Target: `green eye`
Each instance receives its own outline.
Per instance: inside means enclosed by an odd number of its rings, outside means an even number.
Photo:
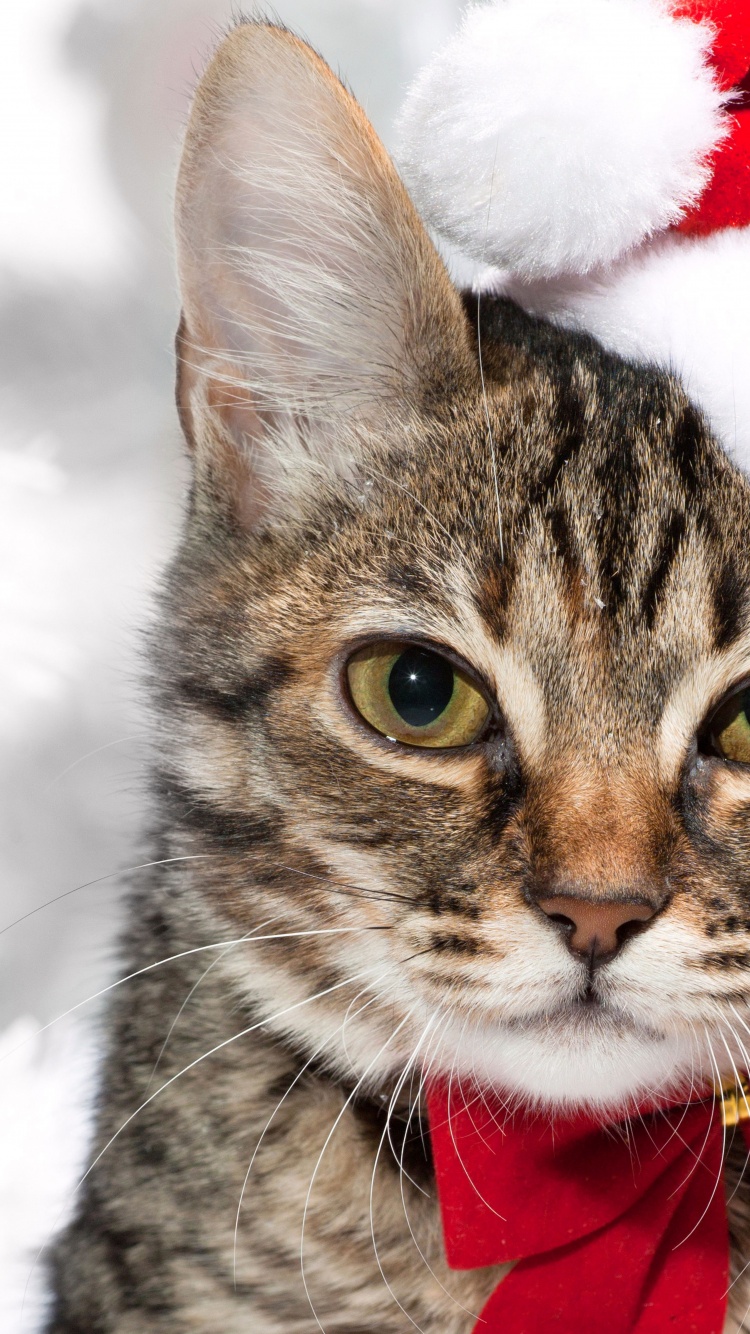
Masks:
[[[719,707],[712,717],[709,727],[709,741],[713,751],[723,758],[737,762],[750,764],[750,688],[744,687],[728,697]]]
[[[347,678],[352,701],[363,718],[382,735],[412,746],[434,748],[454,748],[468,745],[477,738],[485,726],[491,711],[483,695],[470,679],[441,654],[418,646],[386,642],[369,646],[354,654],[347,664]]]

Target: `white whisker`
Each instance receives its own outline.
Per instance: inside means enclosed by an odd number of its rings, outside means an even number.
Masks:
[[[369,1212],[370,1234],[375,1258],[381,1278],[390,1296],[413,1327],[423,1334],[422,1328],[411,1316],[395,1293],[384,1271],[377,1244],[374,1219],[374,1192],[377,1169],[384,1143],[388,1137],[390,1144],[390,1120],[398,1098],[405,1083],[416,1062],[422,1042],[428,1035],[435,1022],[437,1016],[433,1015],[427,1022],[405,1067],[395,1085],[386,1112],[386,1122],[375,1154],[370,1182],[369,1199]]]
[[[213,969],[221,963],[223,959],[241,944],[250,939],[256,938],[255,930],[248,933],[238,941],[228,943],[218,956],[214,958],[190,988],[172,1021],[158,1054],[147,1083],[144,1092],[148,1092],[161,1061],[180,1018],[199,987]],[[256,931],[261,931],[279,918],[269,918],[260,925]]]
[[[212,950],[226,951],[231,947],[298,938],[334,935],[361,934],[373,931],[390,930],[388,926],[368,925],[367,926],[317,929],[279,933],[265,936],[252,936],[245,935],[229,940],[194,947],[163,958],[134,971],[105,986],[62,1012],[4,1054],[0,1061],[5,1060],[43,1033],[87,1005],[131,981],[173,962]]]
[[[374,1069],[384,1052],[408,1022],[413,1012],[413,1007],[403,1018],[370,1062],[347,1097],[331,1128],[321,1149],[310,1180],[304,1206],[300,1238],[300,1267],[303,1284],[312,1315],[321,1333],[325,1334],[325,1330],[318,1317],[309,1289],[304,1263],[304,1241],[306,1222],[315,1181],[327,1148],[344,1116],[370,1072]]]
[[[374,970],[366,969],[280,1010],[245,1028],[217,1044],[183,1067],[140,1103],[138,1107],[126,1118],[89,1165],[72,1190],[68,1194],[59,1212],[58,1219],[97,1165],[129,1125],[152,1103],[178,1080],[212,1056],[241,1039],[314,1002],[339,990]],[[47,1245],[41,1247],[34,1260],[26,1280],[25,1293]]]
[[[410,1101],[409,1114],[406,1125],[399,1162],[399,1179],[402,1208],[412,1242],[425,1268],[440,1289],[458,1309],[464,1312],[474,1321],[479,1320],[479,1314],[464,1306],[444,1284],[435,1272],[421,1248],[414,1232],[409,1214],[403,1185],[404,1177],[423,1195],[429,1198],[434,1198],[413,1180],[403,1169],[403,1159],[408,1136],[415,1109],[421,1103],[427,1081],[429,1077],[433,1058],[428,1048],[426,1059],[422,1064],[416,1097]],[[448,1011],[442,1018],[443,1025],[451,1018]],[[424,1132],[420,1119],[420,1132],[424,1143]],[[439,1031],[432,1037],[439,1037]]]
[[[677,1250],[692,1237],[706,1216],[718,1189],[723,1185],[723,1163],[726,1140],[726,1129],[722,1121],[722,1151],[717,1174],[710,1196],[699,1218],[687,1234],[672,1249]],[[713,1099],[709,1122],[705,1137],[700,1149],[695,1157],[695,1163],[677,1189],[682,1187],[699,1165],[713,1129],[714,1121],[717,1114],[717,1100]],[[721,1082],[719,1069],[707,1029],[705,1032],[708,1054],[719,1086]]]

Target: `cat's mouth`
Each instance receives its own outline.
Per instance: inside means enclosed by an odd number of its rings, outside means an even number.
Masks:
[[[651,1016],[643,1017],[617,1005],[616,1001],[583,988],[534,1012],[487,1015],[469,1041],[465,1025],[457,1025],[453,1037],[456,1044],[451,1054],[451,1068],[520,1097],[553,1106],[565,1105],[620,1106],[625,1101],[658,1095],[689,1082],[696,1055],[691,1037],[655,1028]]]
[[[576,997],[552,1009],[548,1008],[538,1014],[510,1019],[504,1026],[517,1033],[538,1033],[553,1034],[561,1037],[602,1035],[638,1037],[652,1042],[663,1040],[663,1034],[658,1030],[620,1009],[597,994],[590,986]]]

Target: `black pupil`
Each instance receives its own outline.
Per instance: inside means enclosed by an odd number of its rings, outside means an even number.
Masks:
[[[407,724],[414,727],[425,727],[436,719],[444,712],[451,700],[454,688],[454,670],[448,661],[437,654],[416,647],[406,649],[394,663],[389,676],[388,689],[391,701],[396,711]]]

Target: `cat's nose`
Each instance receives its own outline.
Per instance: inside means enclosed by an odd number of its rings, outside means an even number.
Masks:
[[[641,931],[659,910],[642,902],[621,900],[594,901],[573,896],[559,896],[539,900],[538,905],[548,918],[561,929],[571,950],[574,954],[594,960],[612,957],[629,938]]]

